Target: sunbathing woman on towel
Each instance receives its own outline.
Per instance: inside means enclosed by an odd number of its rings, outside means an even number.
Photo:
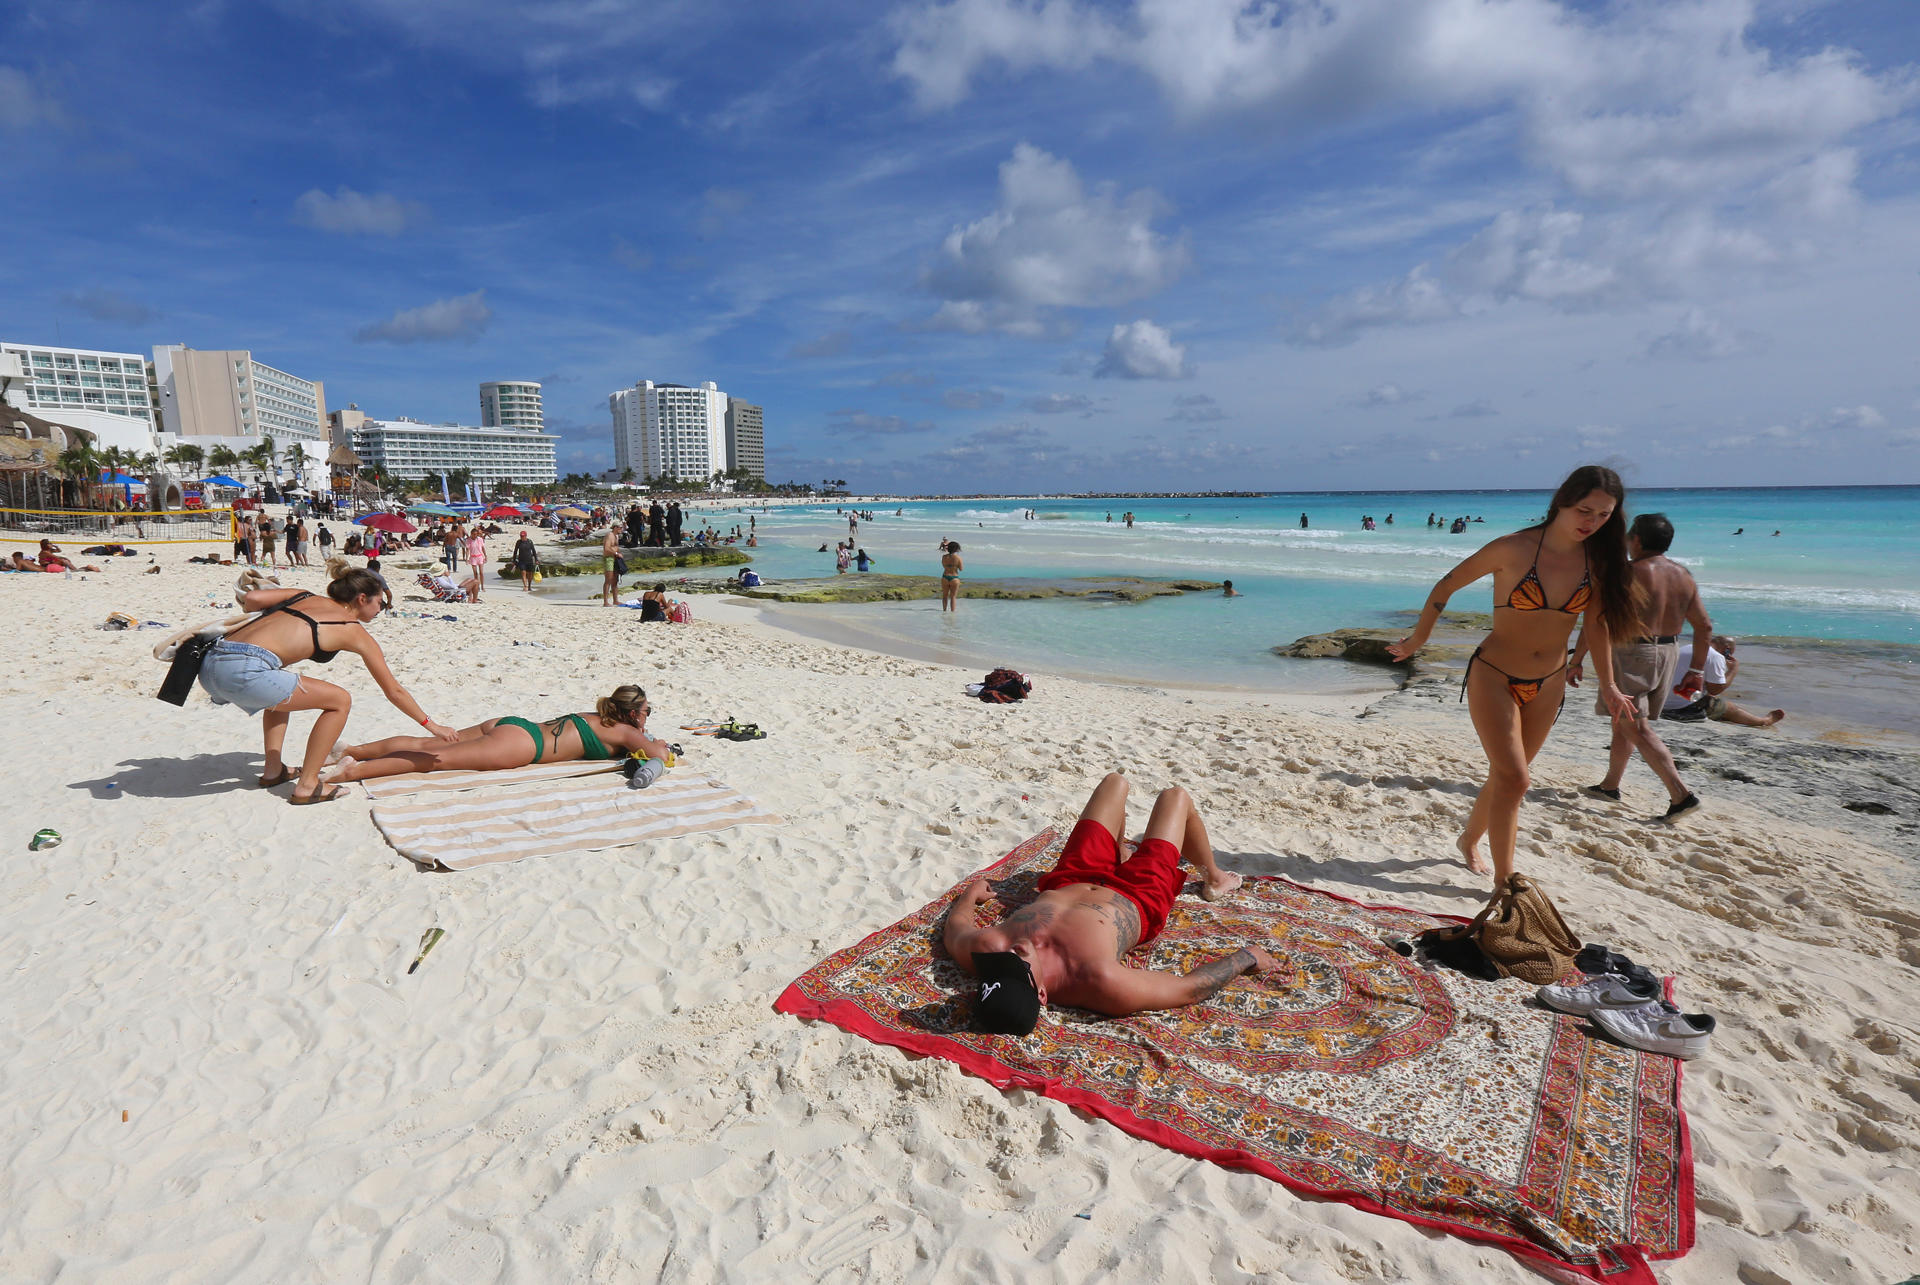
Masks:
[[[449,744],[427,737],[394,737],[344,748],[343,756],[323,774],[327,781],[353,781],[415,772],[499,770],[543,762],[615,759],[634,752],[650,761],[641,770],[656,777],[665,771],[668,744],[647,734],[645,724],[650,707],[642,688],[626,684],[598,702],[594,714],[564,714],[543,724],[515,716],[498,717],[460,730]]]

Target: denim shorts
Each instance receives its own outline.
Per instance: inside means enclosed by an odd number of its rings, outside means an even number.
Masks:
[[[234,704],[250,714],[258,713],[282,703],[294,694],[299,682],[297,675],[283,668],[279,658],[266,649],[252,644],[221,639],[208,653],[201,666],[199,682],[215,704]]]

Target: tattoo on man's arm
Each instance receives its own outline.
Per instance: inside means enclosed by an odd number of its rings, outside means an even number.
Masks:
[[[1202,965],[1184,974],[1194,989],[1194,1002],[1199,1002],[1211,997],[1236,977],[1254,967],[1254,958],[1247,950],[1241,949],[1228,956]]]

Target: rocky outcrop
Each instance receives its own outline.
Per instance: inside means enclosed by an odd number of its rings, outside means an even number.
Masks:
[[[1396,661],[1387,650],[1389,645],[1405,635],[1404,631],[1372,628],[1345,628],[1298,638],[1293,643],[1276,646],[1271,650],[1277,655],[1299,658],[1335,658],[1357,663],[1389,666],[1404,672],[1403,686],[1416,682],[1446,682],[1448,669],[1464,663],[1473,648],[1463,643],[1430,643],[1408,662]]]
[[[859,603],[934,599],[940,597],[939,577],[888,575],[869,573],[781,581],[743,590],[729,581],[694,582],[681,587],[689,591],[723,592],[749,598],[792,603]],[[959,592],[961,598],[1016,600],[1063,598],[1097,598],[1115,601],[1128,601],[1193,592],[1219,591],[1220,583],[1186,580],[1154,580],[1131,577],[1094,577],[1059,579],[963,579]]]

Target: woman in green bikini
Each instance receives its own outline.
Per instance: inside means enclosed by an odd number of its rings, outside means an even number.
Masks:
[[[626,684],[598,702],[594,715],[565,714],[543,724],[515,716],[498,717],[459,731],[451,744],[428,737],[395,737],[345,748],[341,757],[321,775],[324,781],[352,781],[424,771],[501,770],[542,762],[613,759],[631,753],[661,761],[663,771],[668,749],[666,742],[649,736],[644,725],[650,708],[643,688]]]

